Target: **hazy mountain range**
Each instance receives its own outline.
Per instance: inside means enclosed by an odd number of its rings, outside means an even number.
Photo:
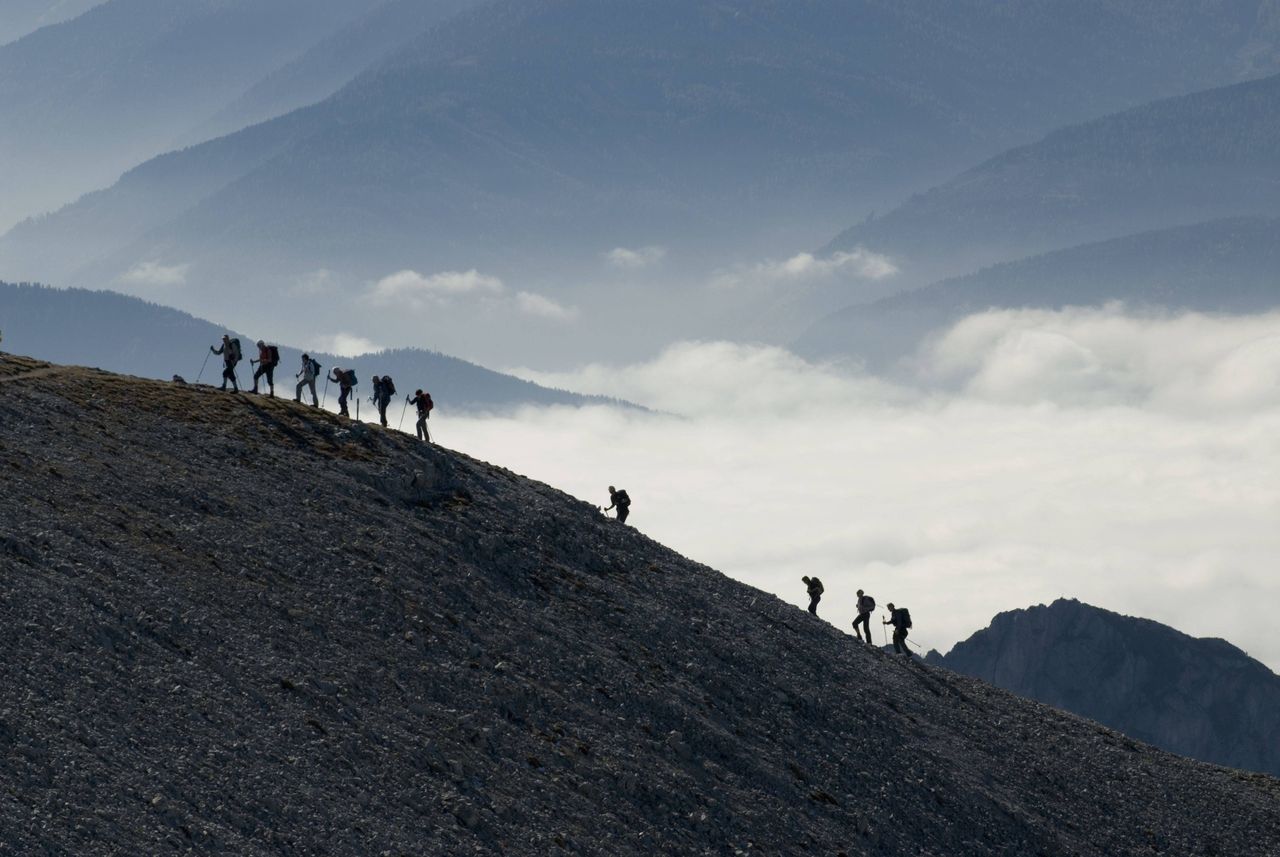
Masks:
[[[276,396],[293,398],[302,350],[280,342],[267,331],[244,333],[224,328],[179,311],[111,292],[0,283],[0,328],[4,335],[3,350],[71,364],[93,366],[140,377],[167,380],[177,375],[192,383],[221,384],[221,357],[209,356],[208,347],[220,345],[224,332],[241,338],[244,358],[237,371],[241,387],[251,387],[253,369],[248,360],[258,357],[255,344],[258,339],[280,346],[281,364],[276,373]],[[551,389],[425,349],[404,349],[347,357],[315,349],[308,352],[321,363],[326,376],[337,366],[356,370],[360,383],[355,396],[362,400],[361,416],[366,422],[377,419],[367,400],[372,393],[371,379],[374,374],[392,376],[399,392],[389,413],[402,414],[403,397],[422,387],[432,394],[439,416],[461,411],[506,410],[523,405],[578,405],[616,401]],[[333,407],[337,394],[336,386],[329,390],[327,402]],[[356,413],[354,400],[350,405],[353,417]],[[326,390],[321,379],[317,390]]]
[[[75,17],[95,6],[102,4],[106,0],[7,0],[0,8],[0,45],[13,41],[43,27],[59,23]]]
[[[943,658],[932,654],[931,661],[1030,698],[1088,717],[1134,738],[1180,754],[1218,764],[1280,775],[1280,676],[1223,639],[1197,639],[1150,620],[1125,616],[1072,600],[1061,599],[1049,605],[998,614],[990,626],[957,645]]]
[[[693,283],[707,268],[805,248],[868,210],[1053,128],[1167,96],[1265,74],[1277,69],[1277,10],[1274,2],[1105,0],[1002,3],[859,0],[607,3],[583,0],[500,0],[477,5],[435,25],[452,7],[403,3],[307,13],[315,26],[293,34],[295,58],[273,48],[203,107],[211,126],[186,121],[165,133],[219,132],[317,97],[353,73],[341,90],[311,106],[141,165],[104,192],[14,230],[0,244],[0,270],[6,277],[127,290],[203,313],[235,296],[263,318],[296,309],[287,292],[298,279],[325,271],[344,287],[330,301],[361,326],[383,325],[394,342],[406,337],[413,313],[382,319],[366,299],[368,285],[403,269],[425,276],[475,269],[595,321],[544,337],[523,336],[530,318],[449,307],[451,349],[497,353],[520,335],[534,352],[574,340],[595,350],[610,345],[598,333],[656,301],[708,323],[745,299],[730,292],[706,296]],[[668,262],[661,278],[622,278],[600,261],[610,249],[661,248]],[[832,247],[862,241],[873,251],[904,255],[904,285],[914,258],[886,233],[854,231]],[[17,99],[63,103],[57,93],[40,95],[52,74],[36,65]],[[133,276],[139,265],[185,272],[161,294]],[[219,4],[236,27],[250,27],[254,13]],[[73,23],[87,27],[93,16],[132,7],[114,0]],[[103,116],[117,116],[113,97],[98,98]],[[25,49],[54,63],[60,51]],[[188,61],[174,83],[199,67]],[[631,324],[613,338],[636,336]]]

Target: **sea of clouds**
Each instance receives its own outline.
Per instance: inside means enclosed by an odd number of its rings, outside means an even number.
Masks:
[[[1166,623],[1193,635],[1224,637],[1274,668],[1280,667],[1280,641],[1270,634],[1280,590],[1280,314],[1244,317],[1137,314],[1109,308],[1058,312],[1002,311],[971,316],[924,345],[890,380],[846,367],[810,364],[782,349],[717,342],[679,343],[646,362],[630,365],[594,364],[569,373],[518,372],[536,382],[643,403],[651,412],[614,408],[531,408],[506,416],[450,416],[444,408],[432,422],[441,442],[606,505],[609,483],[629,489],[636,528],[695,559],[801,606],[807,602],[800,576],[818,574],[827,585],[820,615],[848,631],[856,588],[912,609],[917,642],[943,651],[988,624],[995,613],[1066,597]]]

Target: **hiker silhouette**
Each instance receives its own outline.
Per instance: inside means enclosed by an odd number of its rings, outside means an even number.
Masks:
[[[913,656],[906,641],[909,629],[913,626],[908,608],[896,608],[893,603],[888,603],[887,608],[890,612],[890,618],[881,624],[892,625],[894,629],[893,636],[893,644],[895,653],[902,654],[909,658]]]
[[[608,487],[611,502],[610,506],[604,509],[605,512],[616,509],[617,520],[621,523],[625,523],[629,513],[629,509],[631,501],[626,491],[617,489],[613,486]]]
[[[413,398],[407,398],[408,403],[416,406],[418,418],[415,426],[418,438],[430,444],[430,436],[426,424],[434,404],[429,393],[425,393],[422,389],[417,389]]]
[[[239,392],[238,381],[235,372],[236,367],[241,358],[240,344],[238,338],[233,338],[228,334],[223,334],[222,343],[217,349],[210,347],[211,353],[223,356],[224,369],[222,375],[222,384],[220,389],[225,391],[228,380],[232,384],[233,392]]]
[[[872,612],[877,604],[872,596],[864,594],[864,590],[858,589],[857,594],[856,610],[857,615],[853,623],[853,628],[859,639],[863,640],[863,631],[865,631],[865,641],[868,645],[873,644],[872,637],[869,627],[869,620]],[[862,628],[858,629],[860,624]]]
[[[806,585],[810,600],[808,611],[816,617],[818,604],[824,591],[824,587],[819,578],[813,577],[803,576],[802,580]]]

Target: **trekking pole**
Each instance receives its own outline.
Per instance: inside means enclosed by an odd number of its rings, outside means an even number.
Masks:
[[[407,411],[408,400],[407,397],[402,410],[402,416],[399,422],[398,430],[401,431],[403,430],[403,423],[405,415]]]
[[[325,403],[327,399],[327,391],[329,384],[330,377],[326,374],[326,382],[324,388],[324,393],[322,399],[321,408],[323,409]]]
[[[209,360],[212,355],[211,351],[206,350],[206,355],[200,371],[198,375],[195,383],[198,385]]]

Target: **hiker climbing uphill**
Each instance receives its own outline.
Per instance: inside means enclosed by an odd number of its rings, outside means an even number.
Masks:
[[[343,416],[349,416],[347,401],[353,388],[357,382],[354,370],[349,369],[344,370],[339,367],[334,367],[332,376],[327,379],[339,384],[339,413]]]
[[[626,491],[617,489],[613,486],[608,487],[611,502],[610,506],[604,509],[605,512],[616,509],[617,520],[621,523],[625,523],[629,513],[629,509],[631,501]]]
[[[418,388],[413,398],[407,398],[407,403],[416,406],[418,418],[415,426],[419,440],[430,443],[430,437],[427,427],[427,421],[433,406],[431,395]]]
[[[316,381],[321,367],[319,362],[304,353],[301,358],[302,362],[301,370],[294,377],[300,379],[296,387],[295,402],[301,402],[303,389],[309,389],[313,407],[319,407],[319,402],[316,390]]]
[[[810,598],[810,603],[807,610],[816,617],[818,604],[824,591],[824,586],[818,577],[813,577],[803,576],[802,580],[806,585],[808,594]]]
[[[912,657],[906,640],[909,629],[913,626],[908,608],[896,608],[893,603],[888,603],[887,608],[890,612],[890,618],[882,623],[893,626],[894,630],[892,639],[895,653],[903,654],[908,658]]]
[[[386,410],[396,390],[393,382],[390,376],[373,376],[373,389],[372,402],[379,412],[380,424],[385,428],[389,426],[386,416]]]
[[[869,619],[876,606],[876,602],[872,596],[864,594],[863,590],[859,589],[857,593],[856,611],[857,615],[853,623],[853,628],[859,639],[863,639],[863,631],[865,631],[865,642],[869,645],[873,644],[872,637],[869,627]],[[862,629],[858,629],[861,623]]]
[[[220,389],[225,391],[228,380],[232,384],[233,392],[239,392],[238,383],[235,371],[236,367],[242,356],[239,338],[231,338],[228,334],[223,334],[221,346],[217,349],[210,347],[211,353],[223,356],[224,368],[222,376],[223,381]]]
[[[254,386],[252,392],[259,393],[258,387],[259,379],[265,375],[269,389],[269,395],[274,397],[274,371],[279,362],[279,352],[277,346],[273,345],[268,346],[260,339],[256,344],[258,349],[259,356],[256,360],[251,359],[251,365],[257,364],[258,368],[253,375]]]

